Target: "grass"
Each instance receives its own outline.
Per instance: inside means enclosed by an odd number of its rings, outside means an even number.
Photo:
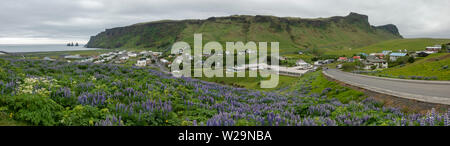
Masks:
[[[2,111],[0,111],[0,126],[26,126],[30,125],[28,123],[14,120],[9,117],[9,114]]]
[[[30,55],[37,56],[55,56],[71,54],[70,55],[80,54],[82,56],[93,55],[97,55],[108,52],[113,51],[113,50],[104,49],[100,49],[98,50],[89,50],[71,51],[65,51],[47,52],[37,52],[29,53]],[[27,52],[26,56],[28,54]]]
[[[325,96],[330,99],[333,98],[339,99],[338,100],[343,103],[348,103],[351,101],[360,101],[366,98],[363,92],[359,91],[346,87],[342,86],[335,82],[329,81],[324,77],[321,71],[311,72],[306,74],[300,78],[297,79],[294,84],[292,84],[290,88],[282,93],[296,92],[301,94],[305,94],[309,95],[314,94],[321,96]],[[304,91],[310,91],[307,93],[301,93]]]
[[[99,34],[91,39],[88,44],[89,47],[106,48],[156,48],[160,49],[165,53],[175,41],[184,41],[193,46],[194,34],[199,33],[203,33],[203,43],[214,41],[220,42],[224,48],[226,42],[235,42],[239,41],[246,42],[250,41],[259,42],[279,42],[281,55],[288,54],[294,54],[299,51],[309,48],[327,48],[337,50],[344,48],[355,48],[364,46],[386,40],[399,38],[400,37],[380,29],[371,28],[369,24],[365,22],[363,24],[351,23],[344,21],[348,18],[342,18],[342,21],[335,21],[331,19],[319,19],[313,20],[297,18],[259,17],[248,16],[238,16],[234,17],[225,17],[220,19],[208,20],[190,20],[163,22],[145,23],[125,27],[113,28]]]
[[[440,45],[446,43],[450,43],[450,39],[441,39],[421,38],[417,38],[413,39],[401,39],[389,40],[377,43],[364,47],[353,49],[331,50],[326,51],[324,55],[344,55],[348,56],[362,52],[367,54],[372,53],[380,52],[380,53],[384,50],[391,50],[395,52],[396,52],[400,49],[406,49],[409,51],[416,51],[425,50],[425,47],[430,46],[436,45]]]
[[[9,118],[26,121],[34,125],[76,126],[109,125],[118,125],[119,123],[104,123],[103,119],[111,117],[119,117],[120,125],[135,126],[195,126],[197,122],[204,123],[224,113],[243,113],[254,116],[259,116],[261,118],[233,117],[232,126],[273,126],[272,121],[260,122],[256,119],[269,119],[267,115],[277,115],[280,119],[295,120],[302,118],[303,125],[339,125],[345,126],[354,125],[400,125],[400,120],[409,116],[401,114],[396,109],[384,108],[378,102],[367,100],[357,102],[364,97],[362,93],[338,85],[325,79],[320,72],[310,73],[301,78],[291,80],[299,83],[290,85],[297,91],[306,91],[314,96],[304,96],[300,94],[282,95],[242,89],[237,89],[201,83],[195,80],[176,79],[141,68],[132,68],[124,66],[113,66],[101,64],[78,64],[58,62],[17,60],[10,65],[19,68],[10,74],[20,75],[13,77],[24,81],[18,87],[34,86],[48,87],[48,93],[46,87],[34,94],[25,93],[21,87],[17,95],[10,95],[14,91],[6,85],[7,93],[2,93],[5,98],[0,98],[0,105],[7,107],[0,107],[0,112],[4,112],[2,120]],[[27,80],[25,73],[34,76],[44,76],[52,78],[52,83],[46,79],[36,82]],[[150,103],[160,110],[141,112],[145,103]],[[113,98],[106,99],[106,104],[95,102],[95,99],[114,94]],[[2,68],[9,68],[9,62],[0,64]],[[6,125],[19,125],[13,121],[6,121]],[[410,125],[419,125],[420,121],[414,120],[406,123],[415,122]],[[437,120],[436,125],[443,125],[443,120]],[[288,123],[281,122],[280,126],[293,125]],[[125,109],[120,108],[116,105],[128,107],[137,107]],[[80,96],[86,99],[94,99],[79,101]],[[60,91],[64,87],[64,96]],[[339,102],[334,97],[341,101],[346,104]],[[284,79],[281,83],[287,83]],[[66,91],[72,93],[66,95]],[[308,124],[307,120],[314,124]]]
[[[268,91],[272,91],[291,86],[301,77],[296,77],[280,75],[279,78],[279,82],[276,88],[261,88],[260,86],[260,82],[265,80],[269,80],[269,78],[257,77],[249,77],[249,71],[247,71],[245,77],[236,77],[238,76],[232,77],[215,77],[211,78],[205,77],[197,78],[209,82],[213,82],[225,85],[229,85],[231,86],[244,88],[257,90]]]
[[[430,78],[431,77],[436,77],[437,80],[450,80],[450,70],[449,68],[445,69],[444,66],[449,66],[450,64],[450,53],[439,53],[437,54],[433,54],[428,56],[413,63],[402,66],[398,66],[391,68],[383,70],[379,73],[375,73],[374,75],[381,76],[397,78],[409,78],[413,76],[420,77],[423,79],[426,77]]]
[[[310,54],[289,54],[285,55],[282,56],[286,57],[289,60],[294,60],[294,65],[298,59],[300,59],[304,60],[304,61],[309,63],[313,63],[312,59],[314,58],[314,55]]]
[[[59,59],[66,60],[61,56],[68,55],[74,55],[78,54],[81,56],[86,56],[101,55],[99,54],[110,52],[116,50],[104,49],[101,49],[97,50],[89,50],[69,51],[57,51],[43,52],[39,52],[21,53],[17,53],[20,55],[5,55],[0,57],[8,58],[12,58],[23,59],[24,56],[25,58],[26,59],[42,59],[45,57],[49,57],[53,59]]]

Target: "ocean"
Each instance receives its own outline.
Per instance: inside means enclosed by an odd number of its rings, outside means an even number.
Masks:
[[[96,50],[99,48],[85,48],[84,45],[76,46],[68,46],[65,44],[33,44],[35,45],[29,44],[0,44],[0,51],[4,51],[9,53],[26,52],[42,52],[61,51],[69,51],[88,50]]]

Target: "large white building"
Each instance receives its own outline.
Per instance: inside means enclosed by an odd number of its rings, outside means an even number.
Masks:
[[[432,46],[426,47],[427,52],[428,51],[439,52],[442,48],[442,46],[438,45],[434,45],[436,46]]]
[[[305,69],[305,70],[308,69],[312,68],[312,64],[311,66],[310,64],[305,62],[304,60],[300,59],[298,61],[297,59],[296,65],[298,68]]]
[[[388,62],[385,60],[377,58],[379,57],[373,56],[368,56],[366,60],[363,61],[364,67],[364,69],[368,70],[372,69],[372,66],[375,66],[376,69],[383,68],[388,68]]]
[[[390,61],[396,61],[398,58],[403,57],[407,55],[407,53],[391,53],[390,56]]]
[[[246,69],[253,70],[267,70],[272,72],[276,72],[281,75],[294,76],[300,76],[312,70],[310,69],[304,69],[304,68],[300,66],[292,67],[286,67],[275,65],[270,65],[263,63],[259,64],[248,64],[235,67],[234,67],[231,69],[227,69],[228,73],[229,72],[235,71],[233,72],[245,71]]]

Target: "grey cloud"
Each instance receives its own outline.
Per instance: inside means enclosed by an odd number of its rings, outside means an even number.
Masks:
[[[429,37],[450,38],[450,19],[446,18],[450,15],[450,1],[444,0],[379,0],[375,1],[357,0],[242,0],[238,1],[226,0],[106,0],[3,0],[0,6],[0,38],[18,38],[23,37],[30,38],[69,39],[74,39],[87,41],[89,37],[107,28],[123,26],[143,22],[165,19],[203,19],[213,16],[224,16],[237,14],[248,15],[270,15],[309,18],[337,16],[343,16],[351,12],[355,12],[368,15],[370,23],[374,25],[393,24],[397,25],[402,35],[406,37]]]

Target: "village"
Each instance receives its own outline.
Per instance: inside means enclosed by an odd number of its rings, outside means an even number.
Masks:
[[[125,51],[114,51],[97,55],[87,56],[83,56],[78,54],[72,55],[64,55],[59,57],[68,62],[78,62],[82,63],[86,62],[97,63],[106,63],[119,64],[123,64],[131,62],[134,62],[133,65],[142,67],[147,66],[153,63],[158,61],[166,63],[169,62],[166,60],[159,57],[162,55],[162,52],[144,51],[139,52],[139,53],[132,51],[127,51],[123,50]],[[53,61],[57,60],[49,57],[44,57],[43,60]]]
[[[336,68],[342,68],[344,63],[359,62],[363,65],[358,69],[365,70],[373,70],[389,68],[389,62],[394,62],[398,59],[404,57],[425,57],[431,54],[437,53],[443,49],[439,44],[434,46],[430,46],[421,51],[410,52],[406,49],[401,49],[396,52],[389,50],[369,54],[363,53],[359,53],[349,57],[342,56],[337,58],[318,60],[309,63],[301,59],[297,60],[294,66],[273,65],[269,65],[266,63],[243,64],[234,66],[234,67],[223,69],[227,72],[240,72],[248,70],[252,71],[261,70],[277,71],[277,74],[289,76],[301,76],[305,73],[315,71],[329,64],[336,64]],[[98,55],[86,56],[82,56],[78,54],[74,55],[66,55],[62,57],[68,62],[82,62],[100,63],[123,64],[129,64],[133,66],[145,67],[146,66],[157,66],[167,72],[170,72],[166,67],[170,68],[174,59],[183,54],[184,49],[181,49],[178,53],[162,57],[164,56],[162,52],[144,51],[112,51]],[[257,51],[247,50],[237,52],[238,57],[257,53]],[[224,51],[224,53],[219,52],[215,53],[217,56],[230,55],[230,51]],[[203,53],[201,57],[211,57],[213,53]],[[43,60],[53,61],[56,60],[49,57],[44,57]],[[204,60],[193,63],[202,66]],[[286,57],[282,56],[278,58],[281,61],[286,60]],[[193,60],[193,56],[188,55],[189,60]],[[299,54],[304,54],[300,50]]]
[[[360,69],[367,70],[371,70],[384,69],[389,68],[389,62],[394,62],[398,60],[400,58],[412,58],[414,59],[418,57],[425,57],[431,54],[434,54],[442,51],[446,52],[450,52],[450,50],[442,50],[442,49],[441,45],[435,45],[433,46],[429,46],[424,49],[425,50],[418,51],[414,51],[410,52],[409,53],[407,49],[401,49],[397,51],[399,52],[394,52],[391,50],[385,50],[381,52],[372,53],[368,54],[364,53],[359,53],[350,57],[341,56],[337,60],[340,64],[337,65],[337,68],[342,68],[342,63],[354,62],[358,61],[362,63],[362,68],[358,68]],[[332,59],[330,60],[320,60],[313,63],[317,65],[329,64]]]

